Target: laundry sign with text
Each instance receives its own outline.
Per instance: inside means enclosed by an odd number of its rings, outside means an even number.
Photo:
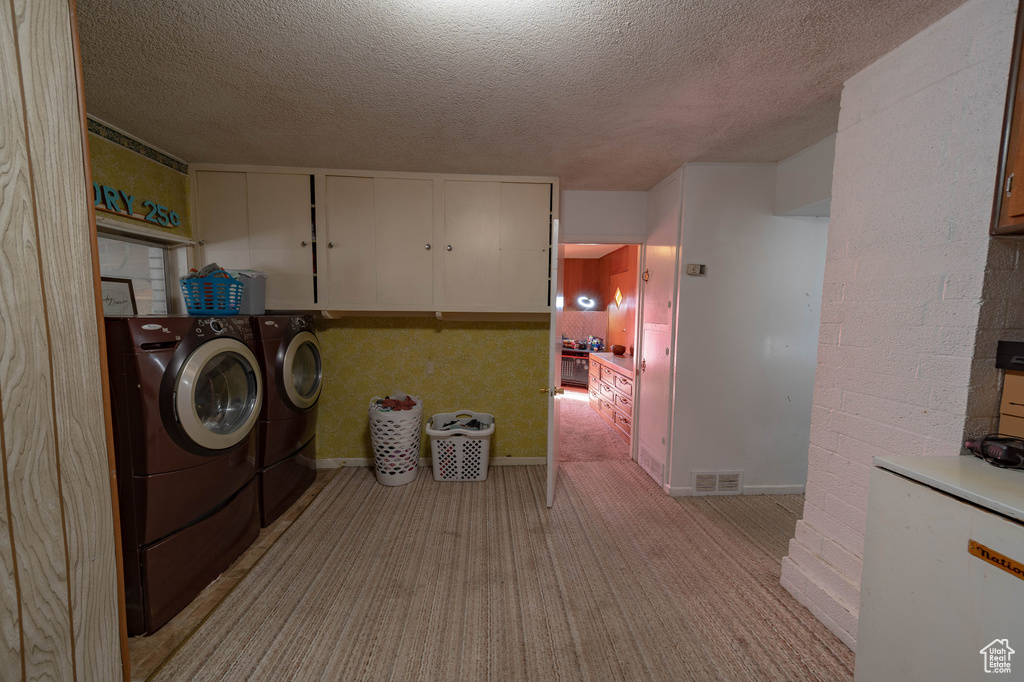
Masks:
[[[146,222],[163,227],[178,227],[181,223],[179,215],[175,210],[150,200],[141,200],[125,191],[93,182],[94,198],[94,207],[98,210],[119,215]]]

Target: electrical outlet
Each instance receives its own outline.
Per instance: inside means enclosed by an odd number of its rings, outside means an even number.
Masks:
[[[435,366],[433,361],[426,361],[425,373],[428,375],[433,375],[435,370]]]
[[[686,274],[690,276],[706,276],[707,273],[705,264],[691,264],[686,265]]]

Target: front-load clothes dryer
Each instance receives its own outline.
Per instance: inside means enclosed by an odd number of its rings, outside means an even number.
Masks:
[[[259,533],[256,427],[263,401],[264,388],[249,318],[136,317],[106,319],[106,333],[113,414],[128,627],[129,635],[153,633],[189,603],[255,540]]]
[[[266,384],[266,397],[258,426],[259,455],[258,459],[261,507],[261,524],[266,527],[287,510],[312,483],[315,477],[315,438],[318,404],[323,378],[320,346],[315,333],[313,318],[308,315],[285,315],[252,317],[260,361]]]

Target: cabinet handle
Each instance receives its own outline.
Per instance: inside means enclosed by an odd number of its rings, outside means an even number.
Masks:
[[[304,240],[300,242],[302,247],[306,247],[307,245],[307,241]]]
[[[649,270],[647,269],[646,268],[641,277],[641,279],[645,282],[649,281]]]
[[[206,242],[207,244],[206,240],[202,239],[201,238],[198,242],[198,245],[201,246],[205,246]]]
[[[334,243],[332,242],[328,242],[328,245],[327,245],[329,249],[333,249],[334,247]]]
[[[643,359],[641,365],[641,373],[644,373],[646,369],[646,361],[647,360]]]
[[[427,243],[425,246],[425,250],[431,250],[431,244]]]
[[[1012,185],[1014,174],[1010,173],[1007,179],[1006,184],[1005,192],[1007,197],[1010,197],[1012,192]]]
[[[449,245],[447,245],[446,250],[450,252],[454,249],[452,247],[449,243]]]

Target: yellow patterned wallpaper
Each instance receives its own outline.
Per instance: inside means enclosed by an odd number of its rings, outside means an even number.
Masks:
[[[93,181],[128,193],[136,197],[133,207],[133,213],[145,215],[150,210],[143,207],[143,202],[148,200],[167,207],[179,215],[181,223],[178,228],[165,228],[147,221],[136,220],[97,210],[97,217],[111,220],[133,227],[143,227],[186,237],[192,237],[189,184],[188,176],[93,133],[88,133],[90,158]],[[93,196],[91,187],[89,197]]]
[[[400,389],[424,400],[424,422],[434,414],[466,409],[495,415],[495,431],[490,444],[492,457],[542,457],[546,455],[547,397],[537,390],[548,385],[548,324],[544,322],[457,322],[424,318],[350,318],[317,321],[317,332],[322,348],[325,381],[319,401],[317,458],[372,458],[367,411],[371,399]],[[421,430],[421,457],[430,457],[430,439]],[[434,375],[426,374],[427,362],[434,362]]]

